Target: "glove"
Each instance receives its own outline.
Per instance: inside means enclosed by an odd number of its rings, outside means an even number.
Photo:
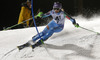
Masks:
[[[78,23],[74,24],[74,26],[78,28],[79,27],[80,27]]]
[[[35,18],[40,17],[41,18],[43,14],[43,12],[39,12],[35,17]]]

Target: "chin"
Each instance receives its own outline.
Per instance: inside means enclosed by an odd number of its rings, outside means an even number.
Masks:
[[[55,13],[60,13],[58,12],[57,12]]]

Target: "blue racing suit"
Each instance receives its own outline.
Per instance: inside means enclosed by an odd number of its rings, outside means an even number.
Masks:
[[[38,34],[32,38],[34,42],[40,38],[41,37],[43,41],[47,40],[49,37],[53,35],[53,33],[57,32],[61,32],[62,31],[64,27],[65,17],[66,17],[63,11],[61,11],[58,13],[57,13],[53,10],[51,10],[51,11],[43,15],[42,18],[43,18],[47,17],[51,15],[53,18],[53,20],[49,23],[47,25],[41,33],[40,31],[40,37]],[[69,19],[73,22],[71,23],[76,23],[74,19]],[[48,25],[49,28],[47,28]],[[67,15],[67,17],[68,17],[68,16]],[[69,16],[69,18],[70,18],[70,17]]]

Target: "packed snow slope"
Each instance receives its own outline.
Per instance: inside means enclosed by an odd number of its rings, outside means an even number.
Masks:
[[[30,48],[26,48],[20,51],[17,49],[16,49],[12,52],[6,55],[4,55],[13,49],[17,47],[16,46],[23,44],[32,39],[33,36],[37,34],[36,29],[35,31],[35,27],[20,29],[4,31],[0,31],[0,60],[100,60],[100,35],[96,35],[96,34],[86,30],[79,28],[74,27],[70,21],[66,19],[65,24],[64,30],[62,32],[53,34],[53,36],[48,39],[42,47],[38,47],[34,49],[34,51],[29,47]],[[80,26],[81,26],[89,29],[95,31],[100,32],[100,16],[95,16],[91,18],[87,19],[81,16],[78,16],[73,18],[77,19],[76,20],[78,24],[79,22]],[[39,31],[42,31],[45,27],[46,26],[42,26],[38,27]]]

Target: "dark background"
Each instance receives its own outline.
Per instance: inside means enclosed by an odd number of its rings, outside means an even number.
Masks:
[[[34,2],[34,11],[35,15],[37,11],[39,9],[45,13],[52,9],[53,3],[57,1],[61,2],[65,11],[72,16],[74,16],[80,14],[81,14],[85,17],[90,18],[94,13],[99,14],[100,8],[100,0],[33,0]],[[2,30],[4,26],[5,28],[11,26],[15,24],[17,24],[17,22],[18,20],[21,7],[21,3],[25,2],[27,0],[8,0],[4,1],[6,0],[1,0],[0,2],[1,8],[0,6],[1,10],[0,8],[1,12],[0,25],[0,30]]]

